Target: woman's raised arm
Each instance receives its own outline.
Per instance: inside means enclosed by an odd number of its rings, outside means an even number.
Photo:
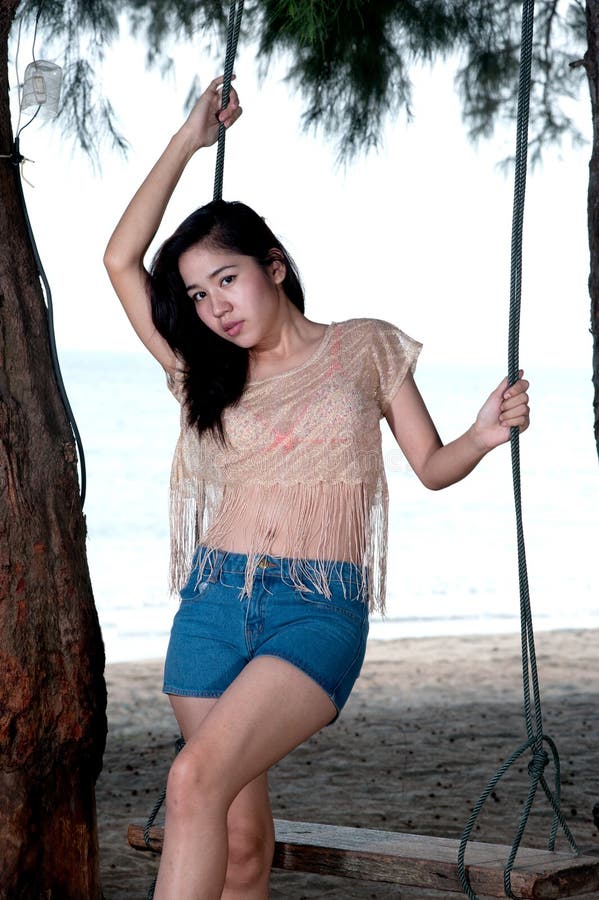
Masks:
[[[214,79],[196,103],[184,125],[172,138],[165,150],[140,187],[127,207],[109,241],[104,256],[104,263],[114,288],[134,329],[143,343],[168,372],[176,368],[177,359],[171,347],[157,331],[152,320],[149,292],[149,277],[143,261],[146,252],[159,226],[170,198],[188,162],[198,149],[212,145],[217,140],[219,123],[230,126],[241,114],[236,91],[231,91],[229,104],[225,110],[220,110],[222,77]]]

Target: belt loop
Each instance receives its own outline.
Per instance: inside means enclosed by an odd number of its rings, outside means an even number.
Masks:
[[[216,555],[208,581],[214,583],[218,580],[226,554],[226,551],[217,549],[213,551]]]

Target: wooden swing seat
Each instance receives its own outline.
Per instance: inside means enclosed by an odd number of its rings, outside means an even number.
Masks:
[[[320,824],[275,820],[276,843],[273,867],[289,871],[297,871],[446,891],[461,892],[457,871],[458,840],[412,834]],[[523,900],[570,897],[599,890],[599,856],[587,855],[575,856],[569,851],[551,851],[520,848],[511,877],[512,891]],[[471,841],[468,845],[466,856],[466,870],[475,893],[492,897],[504,897],[503,872],[510,850],[508,846]],[[128,831],[128,843],[136,849],[162,852],[163,828],[153,826],[150,831],[150,848],[146,847],[142,825],[130,824]]]

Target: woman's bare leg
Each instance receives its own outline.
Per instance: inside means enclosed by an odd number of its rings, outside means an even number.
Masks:
[[[222,893],[222,900],[268,900],[271,869],[275,843],[274,826],[268,791],[268,773],[264,773],[242,788],[229,808],[227,819],[228,857],[224,889]]]
[[[167,787],[167,810],[165,839],[155,896],[157,900],[222,900],[228,862],[227,817],[234,800],[243,788],[268,771],[271,766],[330,721],[335,714],[334,706],[324,691],[310,678],[293,665],[274,657],[260,657],[251,661],[224,694],[212,704],[172,766]]]
[[[269,885],[274,843],[274,827],[268,791],[267,773],[263,773],[243,788],[231,803],[227,818],[228,860],[225,884],[221,900],[266,900],[269,896]],[[170,700],[182,733],[187,741],[197,730],[216,700],[209,699],[171,696]]]

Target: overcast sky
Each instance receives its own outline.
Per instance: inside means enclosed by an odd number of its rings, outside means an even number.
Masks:
[[[335,165],[336,149],[319,134],[304,134],[300,127],[302,98],[289,95],[280,65],[259,85],[252,50],[242,48],[235,68],[244,114],[228,137],[224,196],[229,199],[243,199],[264,215],[295,257],[307,289],[307,316],[321,322],[370,315],[392,321],[425,344],[425,358],[433,362],[465,361],[492,363],[505,369],[512,190],[511,171],[506,177],[495,164],[513,150],[512,129],[476,147],[467,142],[450,65],[415,73],[414,121],[409,125],[403,115],[385,129],[382,149],[340,171]],[[101,175],[94,175],[87,160],[54,127],[33,123],[22,135],[21,150],[36,162],[25,166],[25,175],[36,187],[25,187],[33,225],[54,294],[60,349],[140,349],[109,285],[101,263],[104,246],[124,206],[182,119],[182,104],[196,67],[205,85],[220,67],[198,48],[177,51],[177,77],[164,79],[145,68],[143,48],[124,38],[108,55],[100,77],[131,146],[127,160],[105,149]],[[543,166],[530,175],[527,199],[521,358],[523,365],[590,365],[591,347],[587,285],[586,187],[590,147],[576,150],[549,151]],[[190,210],[211,198],[215,150],[201,152],[186,170],[158,237],[163,239]],[[588,132],[588,96],[583,87],[578,116]],[[29,60],[27,46],[21,46],[21,72]]]

